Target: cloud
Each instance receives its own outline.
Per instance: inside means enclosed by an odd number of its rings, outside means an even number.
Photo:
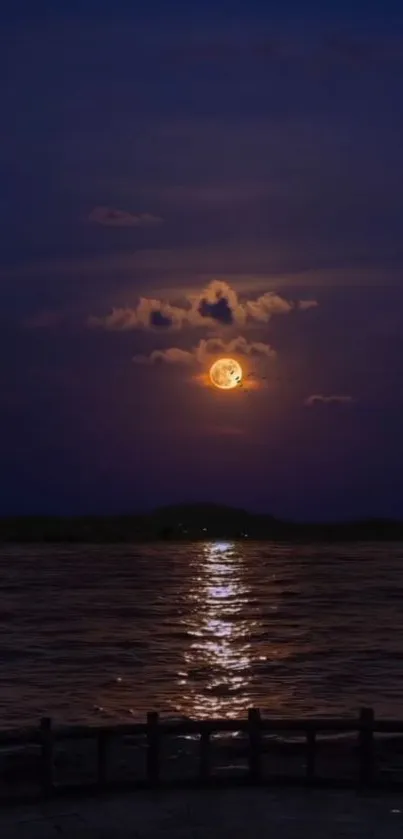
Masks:
[[[215,302],[210,302],[204,298],[200,301],[198,309],[199,314],[204,317],[210,318],[226,325],[231,325],[234,320],[233,312],[226,298],[221,297]]]
[[[147,213],[135,214],[106,206],[97,206],[91,212],[89,216],[89,221],[96,223],[102,226],[111,227],[148,227],[157,225],[161,223],[162,219],[156,216]]]
[[[246,315],[249,319],[262,322],[268,322],[273,315],[287,314],[295,307],[294,303],[289,301],[275,293],[270,291],[262,295],[255,300],[249,301],[244,304]]]
[[[330,395],[326,396],[321,394],[315,394],[310,396],[305,400],[304,404],[309,407],[314,406],[318,404],[351,404],[354,400],[353,396],[347,395]]]
[[[299,303],[299,307],[302,311],[306,311],[310,309],[315,308],[319,305],[317,301],[313,299],[307,299],[305,300],[300,300]]]
[[[161,329],[178,329],[182,327],[187,314],[185,310],[156,299],[148,298],[140,298],[138,305],[134,308],[113,308],[109,315],[103,317],[91,316],[88,320],[88,326],[101,328],[112,331],[127,331],[142,328]]]
[[[219,338],[204,339],[200,340],[199,344],[190,350],[184,350],[174,347],[163,350],[155,350],[149,355],[136,355],[133,359],[134,363],[151,365],[157,362],[163,362],[169,364],[203,364],[216,355],[244,355],[272,359],[276,357],[276,352],[270,345],[260,342],[248,342],[244,337],[240,336],[230,341],[226,342]]]
[[[103,328],[109,330],[128,330],[140,328],[165,328],[178,329],[191,326],[195,327],[220,325],[225,326],[243,326],[253,323],[266,323],[275,315],[287,314],[298,308],[304,310],[318,305],[315,300],[292,302],[271,291],[267,292],[255,299],[242,301],[235,290],[226,282],[221,280],[212,280],[202,293],[188,296],[186,305],[176,306],[168,302],[156,299],[141,298],[137,306],[133,308],[114,308],[108,315],[101,317],[91,316],[88,321],[90,326]]]
[[[149,356],[139,355],[134,356],[133,359],[134,363],[141,364],[153,364],[156,362],[161,361],[170,364],[193,364],[195,357],[192,351],[186,351],[175,347],[164,350],[154,350]]]
[[[239,336],[228,342],[224,342],[221,338],[202,339],[196,349],[196,359],[203,364],[207,357],[216,354],[237,354],[253,356],[265,356],[268,358],[274,358],[277,354],[270,345],[260,342],[255,342],[249,343],[243,336]]]
[[[245,319],[245,314],[243,309],[238,300],[238,296],[235,290],[225,281],[212,280],[202,294],[200,298],[195,300],[193,307],[192,320],[197,326],[197,313],[203,319],[208,319],[219,322],[225,325],[231,325],[235,322],[239,323],[243,323]]]
[[[159,309],[151,311],[150,317],[150,325],[156,328],[168,328],[172,326],[173,322],[172,318],[167,315],[164,315]]]

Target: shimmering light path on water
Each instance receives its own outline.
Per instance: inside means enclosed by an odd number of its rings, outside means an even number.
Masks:
[[[401,716],[403,641],[403,545],[294,546],[245,542],[138,546],[2,546],[0,558],[0,727],[29,723],[48,713],[60,721],[113,721],[143,718],[147,710],[156,709],[170,716],[243,716],[248,706],[255,705],[272,714],[296,715],[354,713],[360,705],[373,705],[380,716]]]

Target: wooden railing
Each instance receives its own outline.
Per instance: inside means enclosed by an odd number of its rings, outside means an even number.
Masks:
[[[372,708],[363,708],[357,718],[334,719],[327,718],[293,719],[263,718],[258,709],[249,709],[247,719],[235,720],[223,719],[170,721],[162,719],[157,712],[148,712],[146,723],[125,724],[99,727],[78,725],[56,728],[49,717],[42,719],[39,727],[19,732],[11,731],[0,732],[0,747],[38,745],[39,749],[39,790],[47,797],[59,792],[73,789],[72,785],[59,787],[55,782],[55,749],[60,742],[90,740],[96,742],[96,777],[93,788],[104,791],[109,788],[126,786],[144,788],[168,785],[176,787],[224,784],[299,784],[336,787],[357,786],[363,788],[390,787],[403,789],[403,780],[383,781],[376,767],[374,737],[376,733],[403,735],[403,721],[376,720]],[[321,733],[332,734],[350,733],[355,736],[356,769],[350,781],[340,777],[325,778],[318,775],[317,767],[318,739]],[[264,740],[265,735],[282,732],[298,734],[305,737],[304,758],[304,774],[297,775],[264,774],[263,757],[270,752],[271,744]],[[112,740],[130,736],[144,736],[146,748],[145,777],[127,783],[112,781],[109,772],[108,751]],[[198,734],[198,767],[194,778],[164,778],[162,772],[161,745],[165,737],[180,737]],[[241,777],[213,775],[214,765],[211,744],[212,735],[223,732],[244,734],[248,771]],[[403,776],[403,757],[402,753],[402,780]]]

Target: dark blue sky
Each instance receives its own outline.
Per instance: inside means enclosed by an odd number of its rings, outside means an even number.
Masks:
[[[403,242],[403,16],[398,3],[280,3],[157,3],[109,3],[99,2],[13,3],[1,11],[1,130],[0,373],[1,387],[0,512],[124,512],[174,501],[215,500],[299,518],[403,514]],[[240,337],[246,339],[239,356],[250,376],[250,387],[226,394],[211,391],[202,378],[215,352],[199,343],[216,337],[224,348]],[[213,279],[225,284],[218,310],[227,316],[203,321],[194,314]],[[256,301],[270,291],[270,313],[256,314]],[[171,349],[185,354],[161,358],[151,353]],[[213,297],[200,311],[216,311]]]

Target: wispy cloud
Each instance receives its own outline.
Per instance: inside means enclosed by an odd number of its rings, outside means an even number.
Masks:
[[[261,358],[272,359],[276,358],[276,352],[270,345],[260,342],[248,342],[244,337],[240,336],[227,343],[220,338],[202,339],[197,346],[188,351],[173,347],[163,350],[155,350],[149,355],[135,355],[133,361],[137,364],[146,364],[151,365],[160,362],[170,364],[178,364],[185,365],[198,364],[202,365],[214,356],[226,354],[231,355],[261,356]]]
[[[109,315],[103,317],[91,316],[88,320],[88,325],[112,331],[127,331],[141,328],[146,329],[180,329],[191,313],[180,307],[175,306],[163,301],[151,298],[141,298],[135,308],[113,308]]]
[[[269,291],[252,300],[241,300],[235,290],[225,281],[215,280],[210,282],[202,293],[189,296],[185,306],[177,306],[163,300],[142,298],[135,308],[115,308],[106,316],[91,316],[88,322],[90,326],[110,330],[123,331],[141,328],[162,329],[180,329],[186,326],[196,327],[217,325],[226,326],[238,325],[243,326],[253,323],[267,323],[273,315],[287,314],[296,308],[307,309],[318,304],[313,300],[296,302],[288,300],[273,291]]]
[[[299,303],[299,308],[304,311],[306,311],[310,309],[315,308],[320,304],[317,303],[319,302],[314,299],[308,299],[304,300],[300,300]]]
[[[305,400],[304,404],[309,407],[312,407],[319,404],[323,404],[327,405],[332,404],[350,404],[354,402],[354,398],[350,395],[336,395],[338,394],[331,395],[315,394],[310,396]]]
[[[161,224],[163,220],[159,217],[146,213],[135,214],[130,212],[105,206],[97,206],[91,212],[89,216],[89,221],[106,227],[116,227],[120,228],[129,227],[152,227]]]
[[[247,318],[261,322],[268,322],[273,315],[287,314],[295,308],[296,304],[286,299],[275,293],[270,291],[260,296],[255,300],[248,301],[244,304],[244,308]]]
[[[182,364],[186,365],[191,364],[196,360],[196,352],[183,350],[179,348],[173,347],[162,350],[154,350],[149,356],[143,355],[135,355],[133,358],[134,363],[139,364],[153,364],[156,362],[161,361],[170,364]]]

